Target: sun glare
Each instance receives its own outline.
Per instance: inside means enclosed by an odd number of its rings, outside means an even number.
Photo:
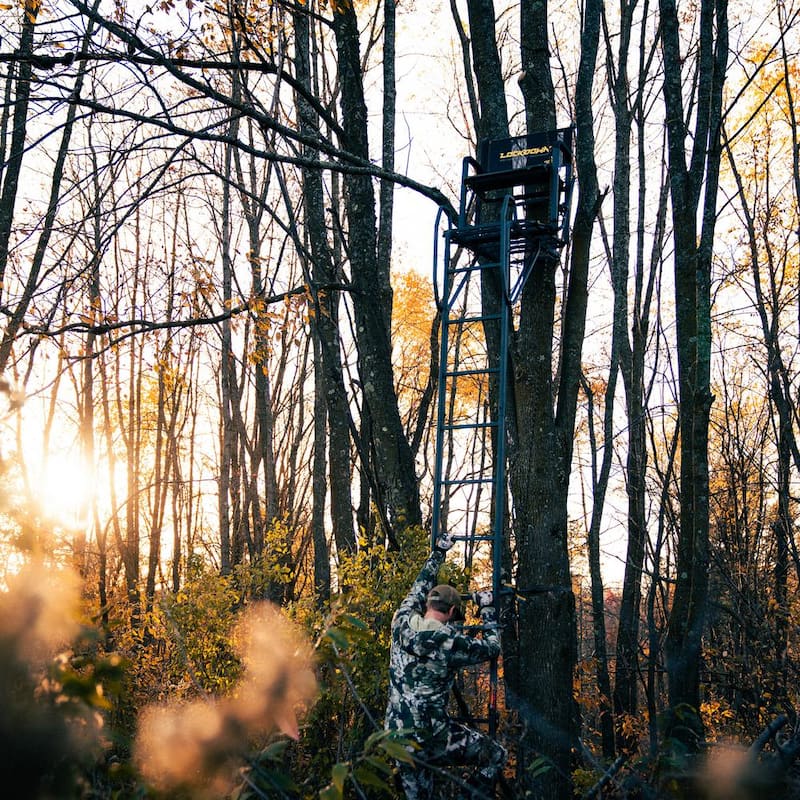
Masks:
[[[31,473],[31,490],[46,517],[55,521],[65,528],[78,527],[84,523],[92,496],[92,479],[77,457],[66,455],[50,455],[45,465],[36,473]]]

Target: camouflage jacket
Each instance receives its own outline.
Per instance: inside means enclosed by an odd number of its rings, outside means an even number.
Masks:
[[[424,619],[427,594],[435,584],[438,570],[444,559],[444,553],[435,550],[427,560],[407,595],[394,615],[392,622],[389,673],[389,696],[385,726],[387,730],[415,728],[419,738],[435,737],[443,733],[448,723],[447,705],[450,691],[458,668],[488,660],[498,655],[500,651],[499,636],[495,628],[484,629],[482,639],[465,634],[457,625]],[[494,622],[494,609],[488,608],[482,612],[484,622]]]

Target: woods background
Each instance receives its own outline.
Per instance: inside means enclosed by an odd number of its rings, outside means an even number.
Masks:
[[[275,1],[123,3],[25,0],[1,9],[3,90],[0,106],[0,371],[7,407],[0,436],[0,568],[4,585],[2,759],[28,782],[31,796],[118,796],[361,797],[393,794],[390,765],[400,746],[382,735],[388,622],[426,553],[434,454],[438,321],[431,258],[435,209],[457,202],[461,161],[481,140],[575,124],[578,186],[570,245],[526,284],[515,319],[510,358],[508,570],[526,601],[504,629],[502,736],[514,755],[508,776],[518,797],[587,796],[611,763],[625,764],[604,790],[610,796],[730,797],[697,766],[716,742],[752,743],[780,713],[795,721],[799,556],[797,546],[800,135],[796,114],[799,5],[782,1],[756,7],[724,0],[554,3]],[[284,612],[240,624],[261,599]],[[453,565],[451,577],[466,586],[482,579]],[[491,442],[474,441],[462,457],[478,459]],[[474,385],[491,415],[495,388]],[[489,325],[474,335],[494,346]],[[500,301],[487,283],[486,309]],[[296,728],[297,703],[310,709]]]

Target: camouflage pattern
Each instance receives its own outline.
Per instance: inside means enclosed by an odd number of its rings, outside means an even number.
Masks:
[[[433,551],[392,619],[389,673],[389,696],[385,725],[387,730],[413,729],[412,737],[421,747],[414,753],[417,761],[434,765],[473,764],[480,766],[482,777],[490,784],[505,761],[506,750],[491,738],[449,718],[447,711],[448,699],[458,668],[489,660],[500,653],[500,644],[493,607],[481,609],[482,620],[487,626],[481,639],[465,634],[457,625],[424,618],[427,594],[435,584],[438,570],[446,555],[440,551]],[[399,764],[401,780],[408,800],[431,797],[432,777],[429,771],[406,764]]]

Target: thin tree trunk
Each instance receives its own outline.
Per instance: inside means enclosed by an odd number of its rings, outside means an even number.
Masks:
[[[0,291],[2,291],[8,261],[10,240],[15,206],[26,143],[27,122],[33,66],[30,56],[33,52],[34,31],[41,4],[35,0],[25,0],[22,10],[22,19],[20,41],[17,49],[18,59],[15,64],[9,64],[9,84],[13,81],[15,85],[13,108],[11,141],[8,154],[3,152],[4,162],[2,190],[0,194]],[[0,367],[1,372],[5,366],[4,362]],[[16,79],[13,71],[17,70]]]
[[[648,275],[645,282],[644,245],[644,213],[646,206],[646,166],[644,162],[646,70],[650,60],[645,39],[644,24],[640,41],[639,74],[636,91],[632,94],[627,68],[636,2],[622,2],[616,72],[609,76],[615,121],[614,224],[612,270],[612,284],[614,292],[614,344],[618,351],[625,393],[628,440],[626,463],[626,489],[628,501],[628,536],[616,652],[614,708],[617,719],[618,745],[627,750],[636,750],[639,739],[623,732],[632,728],[625,723],[638,715],[639,679],[639,638],[642,596],[642,581],[647,533],[646,480],[647,459],[644,384],[644,368],[654,276],[661,254],[655,245]],[[637,238],[630,342],[627,335],[629,313],[631,241],[631,168],[630,139],[634,120],[638,126],[639,156],[639,184]],[[657,229],[662,230],[667,198],[665,186],[657,211]],[[642,19],[647,19],[647,4],[641,14]]]
[[[233,405],[236,401],[236,379],[230,318],[221,322],[220,381],[220,468],[218,501],[220,537],[220,568],[223,575],[229,574],[233,565],[231,523],[235,509],[231,509],[231,491],[238,492],[237,477],[234,471],[236,440]],[[224,307],[229,307],[232,302],[231,206],[232,148],[229,144],[225,149],[224,176],[222,191],[221,223],[222,295]],[[233,114],[229,123],[229,132],[233,140],[238,129],[238,116]]]
[[[600,542],[600,533],[607,489],[614,454],[613,435],[614,396],[617,382],[618,366],[615,350],[612,345],[612,356],[605,393],[605,403],[603,427],[603,454],[599,470],[597,466],[597,444],[594,431],[593,412],[593,394],[588,382],[584,381],[584,390],[588,403],[589,436],[592,455],[592,513],[587,539],[587,547],[591,586],[591,601],[595,667],[599,698],[599,710],[601,741],[603,757],[610,761],[616,756],[616,750],[605,616],[605,599]]]
[[[39,284],[39,277],[48,249],[61,199],[62,181],[79,104],[74,102],[69,105],[53,170],[48,205],[21,296],[9,317],[0,340],[0,374],[7,368],[15,340]],[[0,202],[0,292],[1,296],[9,252],[9,244],[17,189],[25,145],[26,126],[31,77],[31,62],[21,58],[19,64],[20,72],[17,85],[11,146]],[[21,56],[32,50],[33,29],[40,4],[31,0],[26,0],[20,49]],[[78,68],[72,93],[73,98],[80,98],[86,72],[86,63],[81,63]],[[83,39],[83,48],[90,39],[94,28],[91,22]],[[96,0],[95,7],[100,3]]]
[[[720,117],[727,55],[727,0],[702,0],[700,8],[696,119],[690,163],[686,160],[688,136],[684,121],[683,84],[678,12],[674,0],[660,0],[661,32],[675,262],[676,331],[679,381],[679,419],[681,438],[680,481],[681,515],[677,551],[676,582],[666,648],[671,714],[666,726],[666,735],[674,737],[692,751],[699,746],[705,734],[700,716],[700,674],[703,632],[707,617],[709,551],[708,444],[709,413],[713,399],[710,389],[711,322],[710,276],[720,154]],[[698,240],[697,223],[701,195],[704,199],[702,229]]]
[[[314,579],[315,595],[318,605],[324,609],[329,603],[331,591],[331,573],[330,556],[325,528],[325,507],[326,443],[327,403],[325,395],[326,382],[320,356],[322,345],[316,337],[314,343],[314,446],[312,508],[312,535],[314,550]]]
[[[776,546],[775,563],[773,567],[774,597],[782,611],[777,615],[774,654],[776,673],[781,676],[780,685],[775,687],[775,702],[778,707],[782,706],[781,696],[787,691],[786,681],[789,610],[786,606],[790,554],[795,551],[795,568],[800,575],[800,563],[797,559],[794,543],[791,507],[791,469],[800,467],[800,455],[793,427],[793,411],[788,388],[790,384],[788,371],[784,361],[780,321],[784,301],[780,294],[779,284],[783,284],[785,276],[776,275],[776,265],[769,237],[759,237],[744,180],[738,168],[732,150],[727,149],[728,162],[735,179],[748,240],[751,272],[755,294],[755,309],[759,317],[766,356],[770,406],[777,415],[777,473],[776,478],[777,516],[772,525]],[[770,183],[770,170],[767,164],[763,178],[766,185]],[[766,271],[766,282],[762,276],[762,268]],[[762,260],[762,248],[766,252]]]
[[[86,476],[93,476],[95,472],[95,397],[94,393],[95,345],[96,334],[90,330],[87,334],[83,355],[81,388],[78,401],[79,413],[81,459],[81,467]],[[95,202],[91,215],[91,251],[88,267],[88,280],[87,291],[89,312],[94,322],[98,320],[102,312],[102,299],[100,293],[100,255],[102,251],[101,236],[101,203]],[[79,519],[94,522],[97,516],[96,494],[92,486],[91,498],[87,493],[81,500],[83,506],[80,510]],[[90,149],[93,167],[93,194],[95,199],[100,198],[99,171],[95,151],[89,130]],[[85,549],[86,543],[86,532],[82,533],[82,544]],[[81,574],[85,576],[85,563],[81,563]]]
[[[331,244],[328,240],[322,175],[318,170],[306,169],[302,173],[305,225],[311,255],[310,278],[313,305],[312,322],[314,331],[319,343],[325,385],[322,389],[327,404],[329,478],[331,518],[336,549],[342,553],[355,553],[356,537],[353,525],[353,507],[351,487],[350,411],[343,373],[339,333],[339,315],[340,293],[331,287],[341,283],[341,275],[336,266]],[[310,96],[318,89],[312,78],[311,49],[312,38],[308,15],[298,10],[294,15],[295,37],[295,68],[298,82]],[[319,133],[319,121],[314,110],[301,94],[295,97],[301,129],[310,136]],[[307,156],[314,157],[314,151],[306,147]],[[318,489],[323,489],[323,484],[316,484]]]
[[[351,267],[352,300],[354,309],[359,356],[359,370],[364,402],[372,418],[372,441],[376,460],[373,475],[380,488],[390,529],[387,533],[390,537],[407,526],[421,524],[421,511],[413,455],[404,433],[396,396],[391,365],[391,321],[392,295],[387,266],[378,262],[374,191],[370,176],[347,173],[343,176],[344,196],[348,227],[347,252]],[[365,160],[369,159],[367,136],[367,113],[362,82],[358,25],[354,5],[349,4],[332,18],[338,57],[343,137],[342,145],[346,151]]]
[[[126,526],[124,534],[124,558],[126,587],[131,610],[131,625],[135,630],[139,625],[141,614],[141,601],[139,592],[140,572],[140,520],[139,509],[141,501],[139,490],[141,439],[142,348],[131,345],[128,357],[128,370],[131,385],[126,398],[121,396],[118,388],[118,407],[126,450],[126,483],[127,487],[126,514]],[[142,248],[141,214],[138,208],[135,217],[135,264],[131,282],[132,290],[131,307],[136,307],[137,295],[142,286],[139,265],[144,263]]]

